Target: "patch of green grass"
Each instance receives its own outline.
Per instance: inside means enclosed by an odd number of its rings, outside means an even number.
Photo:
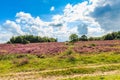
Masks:
[[[43,76],[60,76],[60,75],[64,76],[69,75],[82,74],[89,74],[101,71],[101,72],[105,72],[115,70],[120,70],[120,65],[114,66],[116,65],[111,65],[113,66],[106,66],[96,67],[88,68],[84,67],[78,68],[72,68],[64,70],[53,71],[47,72],[40,74]]]
[[[77,77],[73,78],[63,79],[64,80],[120,80],[120,75],[104,75],[106,76],[100,75],[102,76],[93,76],[81,77]]]
[[[118,54],[112,52],[102,53],[96,54],[98,53],[90,53],[82,54],[76,53],[73,51],[69,51],[68,49],[68,52],[65,52],[55,56],[44,56],[46,57],[39,55],[41,56],[36,55],[26,54],[12,54],[0,55],[0,74],[7,73],[16,72],[33,71],[49,70],[60,69],[75,67],[79,67],[86,66],[89,64],[97,65],[98,64],[105,64],[116,63],[120,63],[120,54],[116,53]],[[71,73],[71,69],[70,71],[64,73],[66,74]],[[72,72],[74,73],[76,71],[77,73],[77,70],[73,70]],[[58,72],[58,74],[61,73],[63,72]],[[26,60],[27,58],[27,62]],[[92,69],[91,70],[92,72]],[[79,70],[78,71],[79,73]],[[56,75],[56,72],[55,73]]]

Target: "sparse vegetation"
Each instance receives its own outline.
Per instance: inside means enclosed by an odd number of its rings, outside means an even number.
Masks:
[[[93,43],[94,44],[90,44],[91,47],[93,47],[97,45]]]
[[[13,59],[12,63],[16,65],[17,66],[21,66],[25,65],[29,63],[29,59],[27,58],[22,58],[18,59]]]
[[[120,80],[120,75],[116,74],[118,75],[112,74],[114,75],[105,75],[95,76],[91,76],[79,77],[72,78],[64,79],[62,80]]]
[[[5,58],[0,61],[1,65],[0,63],[0,71],[3,75],[3,71],[5,73],[15,72],[28,71],[37,71],[46,69],[50,70],[49,69],[55,70],[53,69],[60,69],[69,68],[76,67],[80,68],[78,67],[83,67],[83,68],[89,64],[95,64],[93,65],[99,64],[103,64],[103,65],[105,64],[120,63],[120,54],[112,53],[114,52],[108,52],[110,53],[106,52],[108,53],[94,54],[76,54],[76,53],[69,55],[68,56],[63,58],[59,58],[62,54],[55,56],[48,57],[50,56],[43,58],[39,58],[35,55],[26,54],[28,55],[22,54],[23,55],[17,54],[10,54],[6,56],[7,55],[1,56]],[[108,67],[107,69],[111,68],[112,67]],[[118,69],[117,67],[114,69]],[[76,70],[77,72],[77,69]],[[57,72],[56,73],[57,75]],[[67,72],[66,73],[67,75]]]

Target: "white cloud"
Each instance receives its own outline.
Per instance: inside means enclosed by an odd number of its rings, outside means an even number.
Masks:
[[[55,7],[53,5],[50,9],[50,11],[54,11],[55,9]]]
[[[101,5],[96,6],[95,10],[91,13],[92,17],[95,18],[96,22],[98,22],[100,24],[101,28],[105,30],[106,32],[115,31],[119,31],[120,29],[119,25],[120,26],[119,22],[120,24],[120,13],[119,15],[120,11],[119,3],[120,5],[120,0],[103,0],[106,1],[103,3],[105,4],[101,6]]]
[[[57,38],[62,41],[63,41],[66,39],[63,39],[63,37],[66,38],[67,41],[67,38],[65,37],[69,35],[73,32],[77,32],[77,29],[70,29],[72,30],[68,29],[68,28],[66,24],[61,25],[61,27],[56,27],[56,26],[58,22],[57,22],[53,20],[53,22],[45,22],[40,19],[40,17],[36,17],[36,18],[31,16],[29,13],[20,12],[16,14],[16,19],[15,21],[7,20],[6,21],[1,27],[0,26],[1,31],[7,32],[3,34],[5,34],[5,36],[1,36],[0,39],[5,41],[9,40],[10,37],[19,35],[30,34],[42,36],[54,37]],[[58,38],[62,37],[62,39],[60,39]],[[5,37],[8,36],[9,33],[9,37]],[[57,19],[56,17],[55,19]]]
[[[104,31],[105,30],[101,30],[103,29],[101,28],[99,23],[95,21],[95,19],[90,16],[90,13],[95,10],[93,9],[97,6],[94,4],[98,2],[97,1],[93,4],[95,5],[89,5],[88,6],[89,2],[85,1],[84,2],[76,4],[77,5],[72,5],[70,4],[66,5],[66,6],[64,10],[64,14],[62,18],[64,21],[65,22],[69,24],[70,23],[74,26],[72,27],[77,26],[78,28],[79,35],[85,34],[90,35],[93,33],[98,35],[98,34],[99,33],[102,33],[103,35]],[[96,30],[92,30],[93,28],[93,27],[97,27],[96,26],[98,27],[93,29],[97,29]],[[98,31],[98,28],[102,29]],[[100,35],[102,34],[100,34],[99,35]]]
[[[11,32],[15,34],[16,35],[23,35],[24,33],[23,31],[22,33],[21,27],[18,23],[17,25],[14,21],[7,20],[3,25],[4,29],[8,31],[9,32]]]

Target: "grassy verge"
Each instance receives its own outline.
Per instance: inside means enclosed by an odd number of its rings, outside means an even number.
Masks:
[[[116,70],[120,70],[120,65],[115,65],[117,66],[113,65],[111,66],[104,66],[98,67],[88,68],[82,67],[84,68],[73,68],[64,70],[54,71],[47,72],[43,73],[39,73],[44,77],[49,76],[62,76],[60,75],[65,76],[69,75],[82,74],[89,74],[97,72],[104,72]]]
[[[115,53],[111,52],[96,54],[98,53],[82,54],[74,53],[73,51],[69,50],[65,52],[55,56],[38,55],[24,54],[12,54],[0,55],[0,75],[3,74],[17,72],[23,72],[36,71],[49,70],[60,69],[76,67],[80,67],[82,68],[74,69],[75,68],[71,69],[70,69],[66,71],[62,70],[64,71],[57,71],[59,72],[54,71],[49,73],[50,72],[43,73],[43,75],[61,75],[77,73],[89,73],[94,72],[98,70],[98,71],[102,70],[101,71],[105,70],[106,72],[106,70],[119,69],[119,66],[114,66],[114,68],[109,66],[110,67],[103,67],[99,68],[96,70],[92,68],[84,68],[84,66],[88,66],[88,64],[96,65],[101,64],[119,63],[120,63],[120,55],[119,53]]]
[[[62,80],[120,80],[120,75],[103,75],[105,76],[102,75],[100,76],[93,76],[81,77],[72,78],[64,79]]]

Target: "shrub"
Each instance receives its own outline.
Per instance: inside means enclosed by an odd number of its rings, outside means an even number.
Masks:
[[[45,56],[41,54],[40,54],[35,55],[39,58],[45,58]]]
[[[18,66],[22,66],[29,63],[29,59],[27,58],[20,58],[22,59],[17,59],[13,60],[13,64],[16,64]]]
[[[71,50],[67,50],[66,53],[68,55],[70,55],[74,52]]]
[[[76,59],[74,59],[76,58],[72,56],[68,56],[68,62],[75,62]]]
[[[95,44],[90,44],[90,46],[94,47],[95,46],[97,45]]]
[[[69,45],[69,42],[65,42],[65,45]]]
[[[23,58],[27,56],[27,55],[22,54],[18,54],[16,58]]]
[[[12,44],[12,42],[10,41],[8,41],[7,44]]]

